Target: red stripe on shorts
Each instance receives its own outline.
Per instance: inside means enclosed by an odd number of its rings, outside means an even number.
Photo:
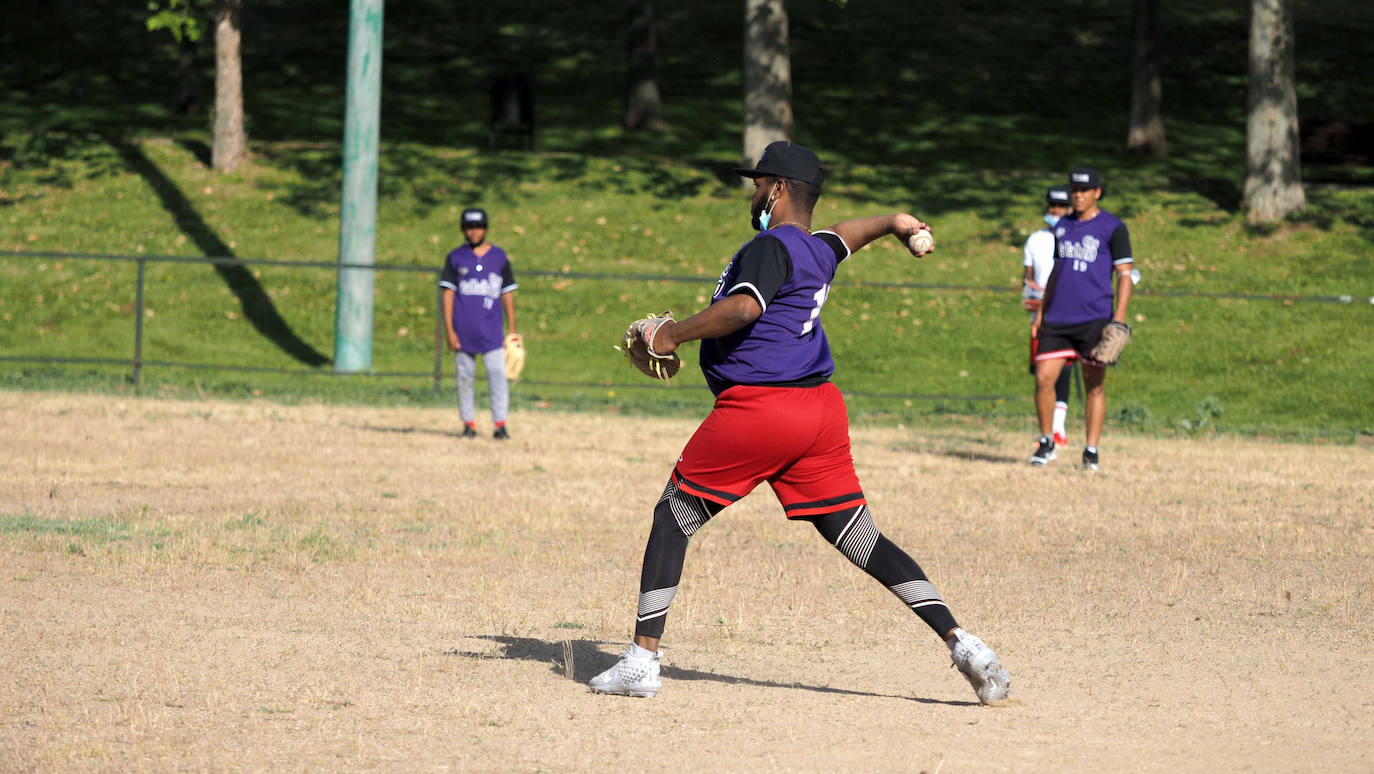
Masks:
[[[788,518],[798,518],[826,514],[841,510],[845,510],[866,504],[866,498],[862,492],[855,492],[850,494],[815,502],[799,503],[784,506],[784,510]]]

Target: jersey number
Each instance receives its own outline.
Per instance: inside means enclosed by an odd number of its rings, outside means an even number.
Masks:
[[[801,334],[807,334],[813,329],[815,321],[819,318],[822,308],[827,299],[828,295],[829,285],[825,284],[813,295],[816,305],[811,312],[810,317],[801,329]]]
[[[1073,259],[1073,270],[1079,272],[1088,272],[1089,262],[1079,259]]]

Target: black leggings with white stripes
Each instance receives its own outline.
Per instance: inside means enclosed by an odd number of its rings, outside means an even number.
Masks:
[[[822,536],[855,564],[877,580],[917,614],[941,638],[958,626],[951,612],[918,564],[908,555],[879,532],[866,505],[800,519],[811,522]],[[654,511],[654,521],[644,554],[635,635],[661,639],[669,607],[678,589],[690,537],[725,506],[679,491],[671,479]]]

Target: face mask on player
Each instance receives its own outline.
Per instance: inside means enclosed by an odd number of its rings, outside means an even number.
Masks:
[[[754,229],[758,231],[766,231],[769,225],[772,210],[775,205],[773,196],[776,191],[776,183],[774,187],[770,192],[766,200],[751,211],[751,223]]]
[[[1061,217],[1051,214],[1045,214],[1044,217],[1045,222],[1051,227],[1054,227],[1059,221]]]

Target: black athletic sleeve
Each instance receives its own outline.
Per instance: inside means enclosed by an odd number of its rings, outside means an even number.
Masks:
[[[1121,223],[1114,230],[1109,242],[1110,250],[1113,257],[1113,264],[1116,265],[1128,260],[1133,262],[1133,254],[1128,229],[1125,224]]]
[[[851,251],[838,234],[830,231],[818,231],[813,233],[813,236],[819,239],[832,249],[836,257],[837,263],[841,263],[851,255]]]
[[[775,237],[755,238],[742,250],[738,258],[739,270],[734,283],[727,291],[726,296],[745,292],[754,296],[764,310],[791,276],[792,268],[790,257],[781,241]]]
[[[458,287],[458,278],[449,254],[445,256],[444,261],[439,280],[439,285],[452,290],[457,291]]]
[[[510,261],[507,259],[502,271],[502,294],[515,290],[518,286],[514,278]]]

